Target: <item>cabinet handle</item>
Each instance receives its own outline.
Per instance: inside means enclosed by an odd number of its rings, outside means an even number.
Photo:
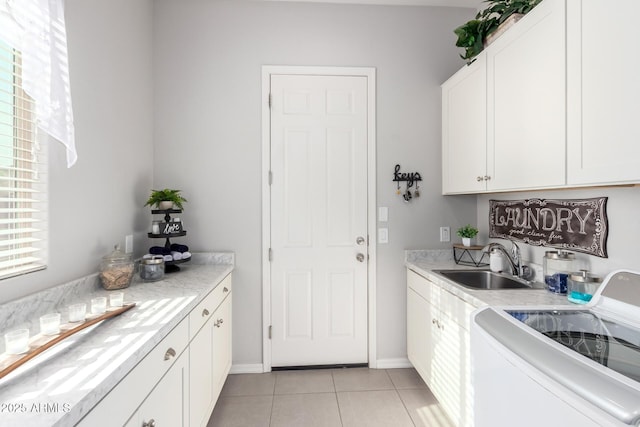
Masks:
[[[142,427],[156,427],[155,421],[156,420],[152,419],[147,422],[143,421]]]
[[[176,356],[176,352],[173,348],[169,348],[166,352],[164,356],[164,360],[166,361]],[[153,421],[152,419],[150,422]]]
[[[436,324],[437,322],[437,321],[434,317],[432,320],[432,324]]]
[[[478,182],[482,182],[484,179],[484,177],[482,176],[478,176],[477,179]]]
[[[491,180],[491,176],[484,176],[484,180],[486,181]]]
[[[216,327],[220,328],[223,323],[223,319],[218,319],[214,325]]]
[[[225,293],[229,291],[230,290],[226,287],[223,287],[223,292]]]
[[[202,316],[203,317],[205,317],[209,315],[211,313],[206,309],[207,308],[203,309]]]

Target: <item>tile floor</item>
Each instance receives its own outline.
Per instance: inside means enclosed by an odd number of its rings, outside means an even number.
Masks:
[[[373,370],[366,368],[350,368],[295,371],[283,371],[261,374],[243,374],[229,375],[207,427],[322,427],[326,426],[347,427],[452,427],[451,423],[434,397],[414,369]]]

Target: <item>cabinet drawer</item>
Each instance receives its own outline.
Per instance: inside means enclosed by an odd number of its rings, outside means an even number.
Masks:
[[[80,427],[108,427],[116,425],[124,425],[155,386],[174,363],[188,345],[188,322],[185,318],[150,352],[123,379],[88,415],[84,417],[78,425]]]
[[[231,292],[231,287],[232,283],[231,279],[231,275],[228,275],[221,283],[206,296],[200,304],[193,309],[189,315],[189,340],[192,340],[205,323],[210,319],[217,308],[222,302]]]
[[[440,300],[440,293],[443,292],[439,287],[435,285],[427,279],[423,277],[411,270],[407,270],[407,280],[408,286],[421,296],[431,303],[436,305]]]

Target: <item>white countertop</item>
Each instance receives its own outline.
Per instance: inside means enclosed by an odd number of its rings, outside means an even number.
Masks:
[[[233,270],[233,264],[204,265],[182,264],[180,272],[168,274],[163,281],[147,283],[135,282],[128,288],[124,289],[125,303],[136,302],[136,306],[125,313],[96,325],[68,338],[0,380],[0,424],[4,427],[14,427],[72,426],[78,422],[116,385],[212,290]],[[92,296],[109,295],[107,290],[94,290],[83,297],[88,301]]]
[[[406,267],[467,302],[475,307],[492,306],[562,306],[573,305],[565,295],[554,294],[545,289],[515,289],[493,290],[477,290],[464,287],[444,277],[433,272],[433,270],[456,269],[466,269],[477,270],[477,268],[455,264],[452,260],[427,260],[416,259],[405,262]]]

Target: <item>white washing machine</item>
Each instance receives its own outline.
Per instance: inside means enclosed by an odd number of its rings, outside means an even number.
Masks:
[[[474,312],[471,329],[472,380],[474,385],[474,423],[476,427],[526,426],[547,427],[640,426],[640,273],[622,270],[609,274],[589,305],[572,307],[544,307],[516,309],[485,308]]]

